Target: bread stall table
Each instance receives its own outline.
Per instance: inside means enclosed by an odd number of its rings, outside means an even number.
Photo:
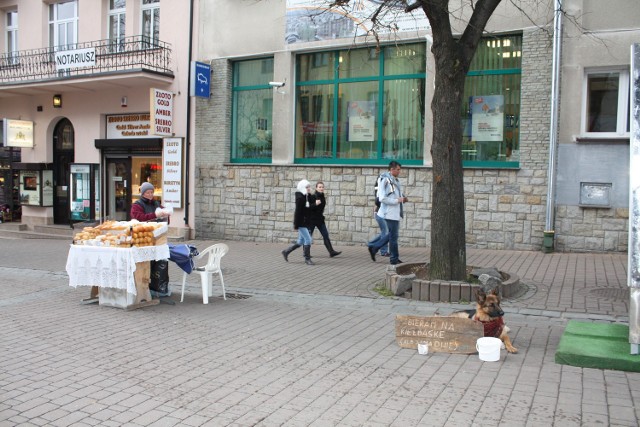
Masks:
[[[103,230],[91,229],[94,234],[81,241],[77,234],[74,244],[70,246],[66,267],[69,278],[69,285],[73,287],[84,286],[92,287],[90,300],[98,299],[99,304],[109,306],[127,309],[133,309],[158,304],[159,300],[153,300],[149,289],[150,275],[150,262],[169,259],[170,254],[164,233],[166,229],[157,228],[153,231],[159,236],[143,242],[139,242],[134,231],[138,225],[134,225],[126,228],[119,236],[116,244],[109,243],[107,239],[113,240],[112,236],[104,237]]]

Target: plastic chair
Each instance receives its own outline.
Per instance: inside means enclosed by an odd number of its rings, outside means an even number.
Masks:
[[[196,265],[199,260],[207,257],[207,263],[201,267],[196,266],[192,271],[200,274],[202,287],[203,301],[204,304],[208,304],[209,297],[212,293],[212,278],[214,273],[218,273],[221,283],[223,299],[226,299],[225,289],[221,267],[221,258],[228,252],[229,248],[225,243],[219,243],[211,246],[202,251],[199,255],[194,258]],[[187,275],[186,271],[183,274],[181,302],[183,303],[185,286]]]

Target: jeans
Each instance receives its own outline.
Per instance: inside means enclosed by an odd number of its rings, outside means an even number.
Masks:
[[[397,264],[399,257],[398,249],[399,221],[391,220],[386,219],[386,223],[389,231],[386,236],[379,241],[376,245],[370,245],[375,251],[379,250],[388,243],[389,247],[390,259],[390,264]]]
[[[309,229],[303,226],[302,226],[298,228],[298,237],[297,244],[300,245],[311,245],[312,243],[312,238],[309,232]]]
[[[388,229],[387,224],[385,219],[380,217],[374,211],[374,217],[380,228],[380,232],[375,238],[368,242],[368,246],[373,247],[382,241],[388,233]],[[385,257],[388,252],[388,245],[386,244],[380,248],[380,254]]]
[[[390,261],[391,264],[396,264],[399,260],[399,252],[398,245],[399,229],[400,221],[390,220],[386,220],[389,232],[388,234],[389,238],[388,243],[389,243]]]

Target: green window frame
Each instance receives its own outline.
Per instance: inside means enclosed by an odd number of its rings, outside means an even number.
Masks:
[[[469,168],[519,168],[521,78],[522,34],[512,34],[483,38],[479,45],[466,78],[463,104],[461,110],[463,166]]]
[[[273,79],[274,58],[271,57],[234,62],[233,67],[232,101],[231,154],[231,163],[270,163],[272,159],[273,89],[268,83]]]
[[[401,160],[404,165],[422,165],[424,160],[426,55],[426,43],[407,43],[409,44],[306,53],[296,56],[295,143],[295,164],[361,164],[386,165],[391,160]]]

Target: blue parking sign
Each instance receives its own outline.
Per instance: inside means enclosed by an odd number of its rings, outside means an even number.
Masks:
[[[210,96],[210,87],[211,69],[210,64],[200,62],[196,61],[192,61],[191,72],[191,91],[190,96],[195,96],[209,98]]]

